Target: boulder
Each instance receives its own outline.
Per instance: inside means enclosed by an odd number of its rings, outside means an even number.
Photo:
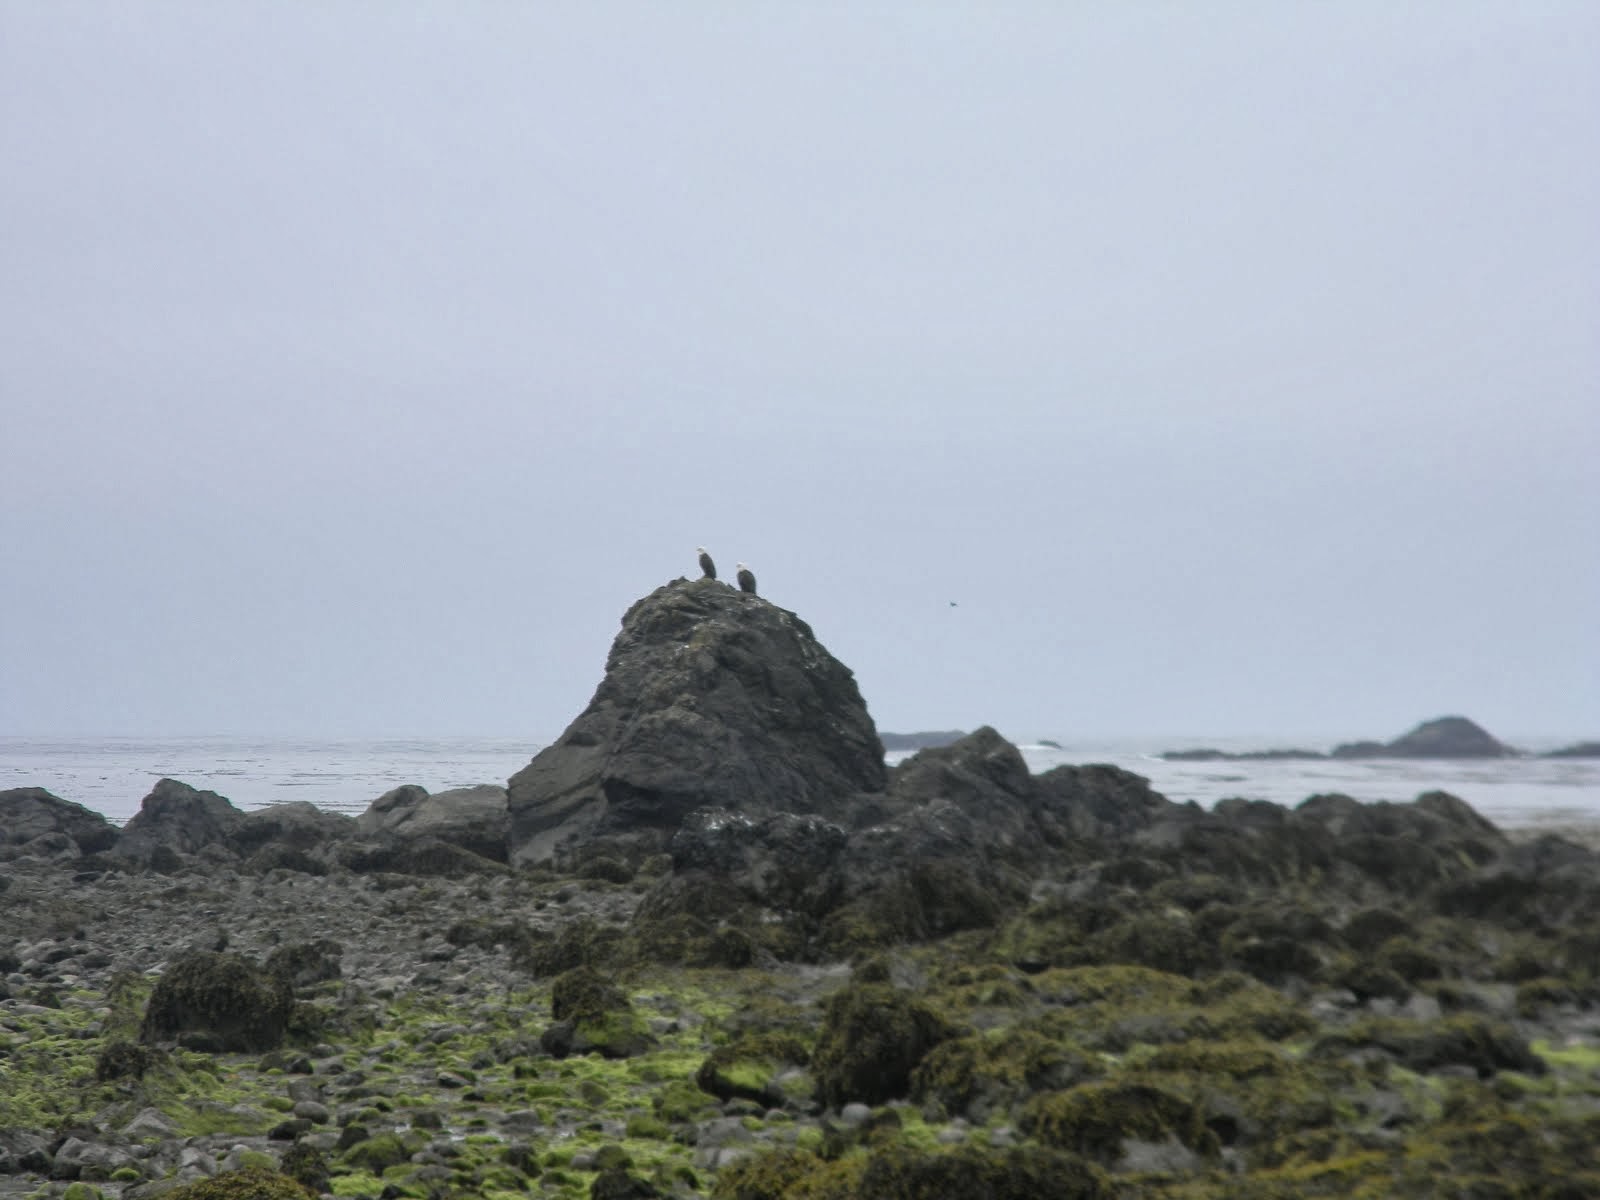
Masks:
[[[882,984],[851,984],[830,995],[823,1004],[824,1018],[812,1058],[819,1096],[825,1104],[837,1107],[854,1100],[874,1104],[908,1095],[913,1072],[932,1048],[965,1032],[950,1025],[936,1010],[920,999]]]
[[[207,845],[225,843],[243,815],[230,801],[214,792],[197,790],[187,784],[171,779],[161,779],[143,800],[139,812],[124,826],[111,854],[146,864],[158,849],[190,855]]]
[[[232,1052],[256,1052],[271,1049],[281,1042],[294,1004],[292,985],[285,975],[260,968],[238,954],[191,951],[174,960],[159,979],[148,1001],[140,1029],[140,1039],[148,1044],[183,1037],[201,1048]]]
[[[418,785],[406,785],[392,790],[377,799],[356,820],[356,828],[364,835],[391,835],[405,839],[431,838],[458,846],[477,855],[503,863],[507,862],[510,826],[506,789],[487,784],[430,794]]]
[[[1393,741],[1383,744],[1364,741],[1336,746],[1332,752],[1333,758],[1431,758],[1438,759],[1514,757],[1518,752],[1503,744],[1469,719],[1459,716],[1449,716],[1425,722]]]
[[[20,846],[48,834],[60,834],[70,839],[76,854],[90,854],[109,850],[117,842],[119,830],[102,816],[78,804],[61,799],[43,788],[26,787],[0,791],[0,846]]]
[[[846,799],[857,792],[882,792],[887,781],[884,751],[851,672],[819,643],[809,626],[790,611],[714,580],[677,580],[658,589],[629,608],[608,656],[605,675],[590,703],[557,740],[509,780],[510,857],[517,866],[549,862],[596,838],[623,839],[644,853],[663,847],[688,813],[703,807],[722,807],[756,816],[785,811],[835,816]]]

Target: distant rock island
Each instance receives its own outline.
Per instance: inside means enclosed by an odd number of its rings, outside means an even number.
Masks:
[[[1331,757],[1338,759],[1380,758],[1432,758],[1437,759],[1518,757],[1519,752],[1499,741],[1474,722],[1462,716],[1448,716],[1425,722],[1404,735],[1387,743],[1361,741],[1339,745],[1333,749]]]
[[[1405,734],[1389,742],[1366,740],[1337,745],[1330,753],[1301,749],[1276,749],[1242,752],[1228,752],[1213,748],[1203,748],[1169,751],[1160,755],[1166,761],[1217,761],[1339,759],[1348,760],[1389,758],[1470,759],[1519,757],[1521,752],[1499,741],[1474,722],[1463,716],[1447,716],[1424,722]],[[1584,746],[1600,751],[1600,744],[1584,743],[1555,753],[1559,756],[1588,757],[1583,751]]]

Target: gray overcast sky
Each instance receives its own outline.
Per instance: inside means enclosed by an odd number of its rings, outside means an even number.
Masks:
[[[881,729],[996,725],[1014,737],[1176,733],[1393,736],[1422,718],[1463,711],[1496,732],[1600,735],[1600,4],[1574,3],[570,4],[0,3],[0,733],[555,734],[588,702],[625,607],[712,549],[727,575],[740,558],[854,670]]]

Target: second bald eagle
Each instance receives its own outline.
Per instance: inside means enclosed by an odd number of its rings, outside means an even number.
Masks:
[[[736,578],[741,591],[752,595],[756,595],[756,580],[754,574],[746,564],[739,562],[737,566]]]

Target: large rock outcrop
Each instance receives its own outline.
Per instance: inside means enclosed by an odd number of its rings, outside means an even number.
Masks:
[[[882,791],[888,781],[883,748],[851,672],[819,643],[808,625],[792,612],[713,580],[677,580],[658,589],[629,608],[609,654],[604,678],[587,708],[560,737],[509,780],[512,861],[520,866],[551,861],[594,839],[619,839],[635,846],[663,845],[691,811],[708,805],[754,815],[784,812],[839,815],[851,794]]]

